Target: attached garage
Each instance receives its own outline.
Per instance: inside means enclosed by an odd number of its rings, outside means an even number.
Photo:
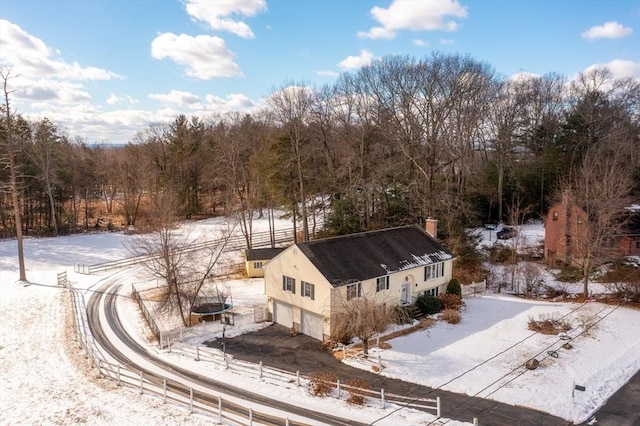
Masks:
[[[293,327],[293,309],[292,305],[276,301],[273,301],[273,310],[274,322],[290,328]]]
[[[323,318],[320,316],[307,311],[302,310],[301,313],[301,333],[315,338],[322,341],[323,339]]]

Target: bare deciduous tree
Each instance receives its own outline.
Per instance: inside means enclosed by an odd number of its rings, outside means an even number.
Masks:
[[[624,218],[623,213],[629,202],[629,195],[633,187],[633,166],[628,159],[633,157],[633,147],[624,136],[614,131],[598,143],[588,148],[584,157],[581,167],[573,184],[573,192],[576,198],[576,203],[585,210],[587,217],[582,219],[583,225],[588,227],[586,231],[586,238],[578,238],[578,253],[583,274],[583,290],[586,297],[588,294],[589,271],[595,260],[602,256],[604,246],[618,236],[624,225]]]
[[[33,162],[36,166],[38,170],[38,179],[42,182],[49,201],[49,205],[54,236],[58,236],[58,215],[56,209],[56,204],[54,198],[54,190],[56,186],[56,174],[59,169],[56,163],[59,149],[61,145],[60,141],[61,137],[55,125],[45,117],[44,119],[32,125],[32,143],[30,153]]]
[[[17,242],[19,269],[19,277],[20,281],[27,281],[24,257],[22,228],[22,224],[19,199],[19,195],[17,181],[17,177],[12,126],[12,116],[10,107],[8,83],[10,78],[11,70],[6,68],[0,69],[0,78],[3,82],[3,87],[6,124],[6,140],[9,169],[10,171],[10,186],[13,208]]]
[[[362,283],[356,283],[359,295],[354,295],[355,297],[349,298],[346,292],[341,291],[337,292],[336,305],[336,309],[337,313],[332,316],[332,336],[355,337],[361,339],[364,356],[368,355],[369,340],[377,334],[385,331],[389,324],[395,321],[395,314],[392,308],[388,307],[380,293],[376,292],[375,288],[362,291],[361,289]]]
[[[272,92],[267,101],[269,110],[274,121],[284,128],[293,153],[293,162],[295,169],[301,213],[303,241],[309,241],[309,234],[307,204],[307,196],[303,163],[303,146],[306,140],[305,132],[309,117],[312,93],[306,84],[290,82],[279,89]]]
[[[191,326],[191,310],[201,295],[206,284],[220,274],[220,259],[232,234],[232,229],[228,229],[214,240],[208,241],[194,241],[189,235],[176,229],[176,213],[178,209],[178,199],[169,193],[161,193],[154,201],[153,210],[157,216],[158,231],[143,235],[136,239],[129,248],[136,256],[147,256],[141,265],[153,277],[163,282],[165,286],[159,309],[171,313],[178,313],[185,326]],[[199,250],[194,250],[195,245]]]

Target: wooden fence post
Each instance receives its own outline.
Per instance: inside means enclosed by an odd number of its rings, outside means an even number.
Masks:
[[[191,415],[193,412],[193,389],[194,388],[190,387],[190,402],[189,411]]]
[[[300,373],[298,369],[296,372],[296,384],[299,388],[300,384]]]
[[[341,396],[341,390],[340,379],[337,379],[337,386],[338,400]]]
[[[167,397],[167,378],[163,379],[163,403],[165,403],[166,405]]]
[[[140,375],[140,394],[143,394],[143,373],[141,370]]]
[[[441,416],[441,402],[440,397],[437,397],[436,399],[437,417],[438,418],[442,417]]]
[[[222,408],[222,401],[221,396],[218,396],[218,402],[219,418],[219,422],[221,425],[223,421]]]
[[[259,363],[259,377],[262,378],[263,376],[263,364],[261,360]]]
[[[382,387],[380,392],[381,394],[381,399],[382,409],[385,409],[385,395],[384,390]]]

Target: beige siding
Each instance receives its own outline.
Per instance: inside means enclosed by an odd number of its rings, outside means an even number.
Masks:
[[[301,310],[307,311],[323,317],[323,333],[326,339],[330,334],[330,318],[332,314],[337,312],[340,302],[346,300],[346,284],[334,288],[299,249],[294,245],[270,261],[264,266],[265,275],[265,293],[268,299],[269,309],[273,314],[273,304],[275,300],[293,306],[293,326],[299,330],[302,319]],[[409,302],[413,304],[418,296],[428,290],[439,287],[439,294],[444,293],[447,285],[452,276],[452,268],[453,260],[446,260],[443,276],[434,279],[424,280],[424,266],[417,267],[389,274],[389,290],[376,291],[376,278],[362,281],[361,294],[371,298],[375,297],[379,302],[391,305],[400,303],[401,299],[403,283],[409,281]],[[302,280],[315,285],[314,301],[302,295]],[[283,290],[283,275],[295,279],[295,293]]]
[[[294,245],[270,261],[265,267],[265,293],[268,299],[271,312],[273,307],[272,301],[277,300],[294,306],[293,318],[294,326],[299,328],[301,321],[301,309],[314,313],[325,318],[331,317],[331,291],[332,287],[300,250]],[[302,295],[302,280],[312,284],[316,287],[313,300]],[[295,293],[283,290],[283,275],[295,279]],[[324,321],[323,328],[323,333],[329,336],[329,326],[328,321]]]
[[[389,274],[389,289],[377,292],[377,278],[362,281],[361,288],[362,294],[370,298],[374,297],[382,303],[393,304],[400,304],[401,300],[403,283],[409,282],[410,303],[414,303],[418,296],[428,290],[439,287],[439,294],[445,293],[447,285],[451,279],[453,260],[448,260],[444,262],[444,272],[443,276],[425,281],[424,278],[424,270],[425,266],[421,266]],[[340,293],[336,295],[337,301],[346,300],[346,285],[337,288],[336,291]],[[339,305],[336,302],[334,306]]]
[[[263,277],[264,275],[264,265],[265,265],[267,261],[265,260],[248,260],[246,261],[245,262],[245,266],[246,272],[248,277],[252,278],[253,277]],[[263,266],[262,268],[255,268],[254,266],[255,262],[261,262]]]

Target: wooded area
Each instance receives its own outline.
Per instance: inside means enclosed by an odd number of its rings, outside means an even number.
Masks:
[[[25,235],[55,235],[80,232],[96,227],[143,228],[154,222],[153,200],[166,193],[175,194],[177,214],[186,219],[220,214],[237,215],[244,232],[250,234],[253,214],[271,214],[275,208],[296,216],[296,227],[305,240],[319,215],[323,216],[326,236],[422,222],[428,217],[438,218],[442,237],[461,235],[464,228],[485,222],[511,222],[542,217],[561,191],[570,188],[583,202],[607,208],[604,221],[640,193],[640,84],[637,79],[615,79],[607,69],[594,69],[570,81],[557,74],[511,78],[497,75],[490,65],[467,56],[435,54],[422,59],[391,55],[353,73],[344,73],[332,84],[313,89],[302,82],[287,81],[270,93],[262,110],[247,114],[238,112],[201,118],[179,115],[173,122],[152,125],[136,134],[125,147],[91,143],[81,138],[71,139],[47,118],[30,122],[10,108],[11,82],[8,70],[3,72],[6,99],[0,124],[0,158],[5,166],[0,171],[0,226],[4,237],[16,236],[16,223]],[[23,223],[17,222],[13,209],[18,202]]]

